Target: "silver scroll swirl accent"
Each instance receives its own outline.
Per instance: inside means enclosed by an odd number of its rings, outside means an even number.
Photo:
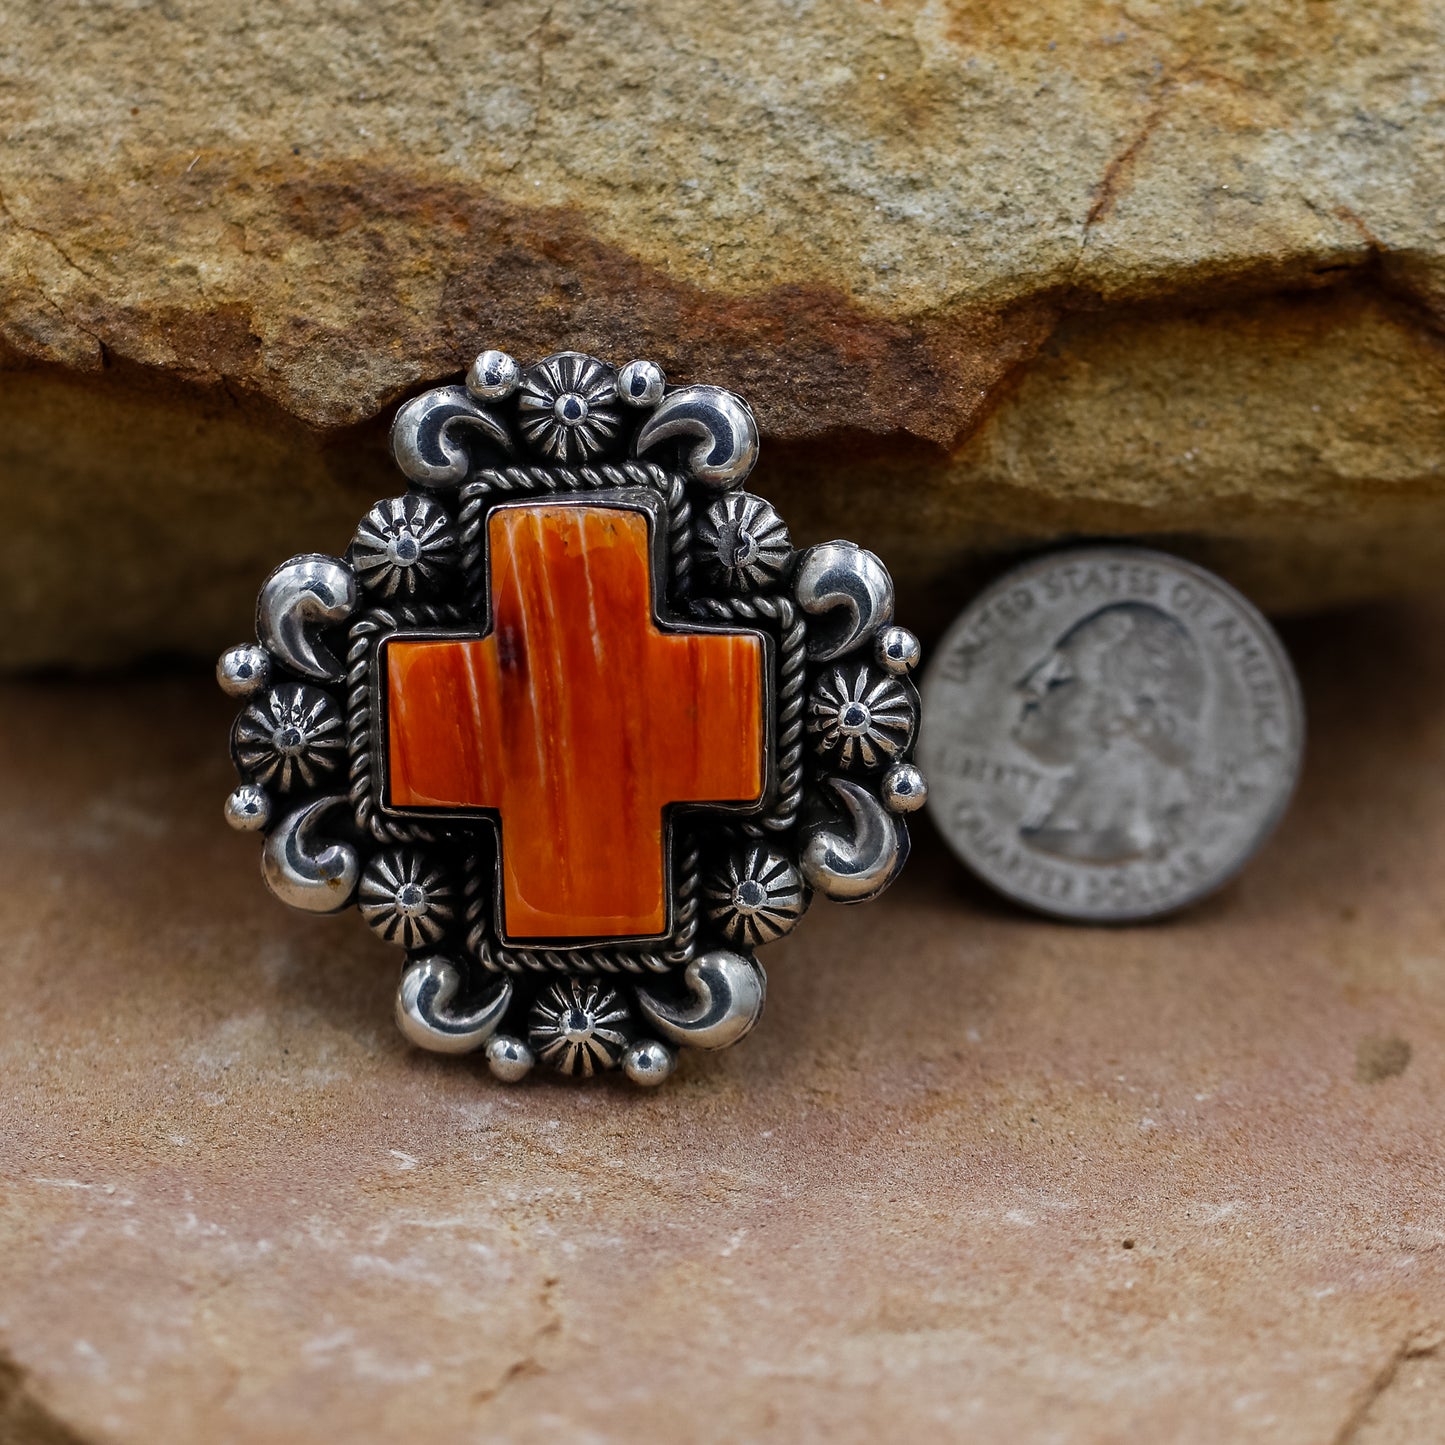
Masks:
[[[331,809],[348,803],[344,794],[326,795],[288,814],[266,838],[262,854],[262,875],[271,892],[289,906],[308,912],[325,914],[341,911],[352,899],[359,879],[360,865],[356,850],[349,845],[317,835],[321,817]]]
[[[756,420],[745,401],[725,389],[707,384],[681,387],[665,397],[638,432],[632,452],[639,458],[661,441],[680,436],[699,438],[686,456],[684,465],[692,479],[723,490],[739,485],[752,470],[759,452],[759,434]]]
[[[480,1049],[497,1030],[511,1003],[514,989],[511,979],[504,977],[497,981],[477,1007],[464,1014],[451,1013],[451,1007],[461,987],[462,975],[457,966],[444,956],[434,955],[411,962],[405,970],[396,995],[395,1017],[402,1034],[414,1045],[434,1052],[456,1055]]]
[[[433,389],[409,401],[399,409],[391,430],[391,446],[395,461],[409,480],[430,489],[455,487],[465,480],[472,460],[457,434],[461,430],[477,430],[504,453],[512,453],[512,444],[504,424],[470,395],[466,387],[454,385]]]
[[[808,657],[815,662],[830,661],[848,652],[893,618],[894,588],[889,573],[876,555],[852,542],[834,541],[813,546],[802,555],[795,578],[794,589],[798,603],[808,614],[817,615],[837,610],[844,615],[836,624],[809,630]]]
[[[272,656],[299,674],[320,681],[341,680],[345,667],[317,635],[323,626],[341,623],[357,609],[360,589],[353,571],[340,559],[320,554],[296,556],[276,569],[264,584],[258,600],[257,625],[259,640]]]
[[[877,896],[888,886],[906,861],[909,845],[907,829],[867,788],[847,779],[829,778],[825,780],[845,805],[851,824],[851,834],[825,822],[807,829],[799,866],[805,879],[812,887],[835,901],[846,903],[864,902]]]
[[[687,966],[683,977],[690,997],[683,1005],[662,999],[639,984],[634,991],[639,1010],[657,1032],[672,1043],[705,1050],[720,1050],[731,1046],[750,1032],[761,1016],[765,1002],[766,976],[757,961],[722,948],[698,954]]]

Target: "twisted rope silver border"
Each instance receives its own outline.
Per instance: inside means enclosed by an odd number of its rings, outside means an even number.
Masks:
[[[804,794],[803,738],[806,683],[806,627],[801,611],[790,597],[780,594],[765,594],[752,598],[725,599],[703,598],[694,600],[691,608],[697,616],[736,621],[770,620],[778,625],[780,646],[777,731],[778,769],[778,795],[772,807],[761,817],[741,823],[741,831],[753,836],[790,830],[797,822]]]
[[[647,487],[663,495],[668,515],[668,553],[674,603],[687,607],[694,563],[692,506],[683,477],[656,464],[632,462],[592,467],[515,467],[479,470],[461,489],[458,517],[464,601],[458,605],[429,605],[370,609],[352,622],[348,635],[346,698],[351,802],[359,829],[382,843],[437,843],[438,834],[422,825],[390,819],[381,813],[377,776],[372,764],[371,680],[376,648],[382,636],[405,626],[451,626],[480,611],[486,601],[484,527],[489,504],[500,494],[534,495],[539,493]],[[481,966],[495,973],[548,973],[661,974],[679,968],[695,957],[701,918],[701,848],[690,834],[674,887],[674,928],[666,947],[658,950],[593,949],[508,949],[490,934],[490,872],[476,853],[466,859],[463,891],[466,950]],[[806,622],[791,597],[780,593],[744,598],[699,598],[690,603],[694,616],[722,621],[772,622],[778,631],[779,657],[777,734],[778,794],[765,815],[738,824],[739,831],[756,838],[795,827],[804,795],[803,714],[806,691]]]
[[[520,950],[503,948],[490,934],[490,892],[488,874],[480,857],[474,854],[465,861],[464,914],[467,952],[488,971],[514,973],[537,972],[630,974],[667,973],[690,961],[696,952],[701,898],[701,851],[695,840],[689,839],[674,892],[675,908],[674,927],[669,947],[662,951],[631,951],[609,947],[577,950]]]
[[[668,550],[674,590],[679,602],[690,594],[692,561],[692,509],[684,479],[656,464],[630,461],[614,465],[574,467],[516,467],[478,470],[461,489],[458,522],[466,605],[479,611],[486,599],[484,524],[488,503],[500,493],[533,493],[649,487],[663,495],[668,513]]]
[[[438,836],[425,826],[388,819],[380,813],[379,791],[372,764],[371,676],[376,648],[382,636],[398,630],[399,626],[453,626],[459,619],[455,607],[420,604],[390,611],[377,607],[360,614],[351,624],[348,634],[345,681],[349,778],[348,793],[358,828],[382,843],[436,842]]]

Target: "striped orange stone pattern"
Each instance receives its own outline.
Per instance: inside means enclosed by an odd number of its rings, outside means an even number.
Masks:
[[[473,639],[389,640],[384,649],[388,726],[389,802],[401,809],[493,809],[500,813],[503,931],[510,940],[631,938],[662,934],[668,926],[664,809],[675,803],[757,804],[766,787],[765,642],[758,632],[665,632],[653,614],[648,518],[642,511],[607,504],[551,502],[498,507],[489,518],[492,622],[490,633]]]

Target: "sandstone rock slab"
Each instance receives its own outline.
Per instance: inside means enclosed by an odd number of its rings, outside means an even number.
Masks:
[[[409,390],[458,373],[485,343],[533,357],[568,344],[733,386],[754,400],[767,437],[758,485],[805,510],[811,538],[855,531],[862,506],[895,570],[941,616],[982,558],[1063,535],[1097,531],[1165,538],[1218,565],[1268,606],[1297,607],[1432,584],[1441,560],[1440,320],[1445,279],[1438,181],[1445,144],[1438,6],[1414,0],[1354,6],[921,0],[776,6],[529,0],[351,5],[46,6],[35,0],[10,7],[0,78],[0,478],[10,520],[11,563],[0,576],[0,665],[119,662],[146,652],[215,650],[237,631],[252,584],[288,546],[337,548],[369,501],[393,488],[379,443],[387,413]]]
[[[254,876],[254,843],[221,827],[228,708],[202,677],[159,677],[120,685],[8,684],[0,778],[8,881],[0,904],[0,1439],[127,1442],[503,1441],[959,1438],[1020,1441],[1299,1442],[1398,1445],[1437,1434],[1445,1370],[1441,1091],[1445,1086],[1445,940],[1438,881],[1445,854],[1445,676],[1438,609],[1381,611],[1291,629],[1315,726],[1311,757],[1294,813],[1245,878],[1199,909],[1159,926],[1107,931],[1046,924],[1006,910],[964,881],[921,825],[915,867],[883,901],[859,910],[818,907],[801,931],[769,950],[769,1009],[757,1034],[729,1054],[692,1059],[660,1093],[538,1081],[507,1091],[476,1065],[411,1053],[389,1020],[398,957],[359,927],[286,913]]]

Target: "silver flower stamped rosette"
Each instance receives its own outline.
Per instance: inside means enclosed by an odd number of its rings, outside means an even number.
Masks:
[[[377,936],[405,953],[395,1006],[398,1025],[413,1045],[445,1054],[483,1051],[494,1076],[513,1083],[539,1065],[576,1078],[620,1070],[639,1085],[659,1084],[673,1072],[679,1048],[724,1049],[748,1035],[763,1013],[766,979],[755,952],[792,931],[816,894],[847,904],[873,899],[896,878],[909,852],[905,815],[923,805],[926,785],[912,761],[920,707],[910,676],[919,658],[917,638],[894,622],[894,585],[876,555],[844,540],[798,550],[771,503],[743,488],[760,449],[756,421],[742,399],[714,385],[669,386],[657,364],[638,360],[619,367],[570,351],[525,367],[500,351],[478,356],[463,385],[438,386],[399,408],[390,443],[408,490],[368,510],[344,555],[292,557],[263,584],[253,642],[227,650],[217,666],[221,687],[240,704],[231,746],[240,781],[224,809],[233,828],[262,834],[262,877],[281,901],[316,914],[355,908]],[[586,935],[534,937],[514,927],[520,829],[543,824],[490,803],[423,807],[399,783],[397,679],[406,647],[499,648],[505,666],[517,639],[500,635],[499,526],[521,509],[554,505],[622,518],[648,539],[652,632],[668,637],[743,637],[763,663],[758,694],[765,751],[757,797],[664,801],[656,865],[665,899],[660,930],[596,928]],[[628,705],[628,677],[606,688],[620,710]],[[677,747],[675,735],[652,732],[648,749]],[[547,844],[568,857],[566,830]]]

